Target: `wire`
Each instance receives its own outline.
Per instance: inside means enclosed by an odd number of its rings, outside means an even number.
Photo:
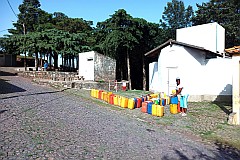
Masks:
[[[18,17],[14,11],[9,1],[10,0],[7,0],[8,3],[12,11],[17,18],[18,18]]]

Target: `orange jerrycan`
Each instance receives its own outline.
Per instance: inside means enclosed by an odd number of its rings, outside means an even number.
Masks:
[[[135,101],[135,100],[131,98],[132,99],[128,99],[128,108],[130,109],[134,109]]]
[[[157,105],[157,115],[155,116],[162,117],[164,114],[164,107],[159,105]]]
[[[156,104],[152,104],[152,114],[153,116],[157,116],[157,105]]]
[[[179,104],[170,104],[170,113],[175,114],[177,114],[178,113],[177,106]]]

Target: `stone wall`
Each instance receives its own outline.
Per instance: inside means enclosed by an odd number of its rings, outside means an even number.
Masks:
[[[109,57],[103,55],[96,52],[95,53],[94,70],[94,80],[97,81],[102,81],[115,80],[116,75],[115,77],[116,71],[115,73],[116,64],[116,60],[113,59]]]
[[[34,78],[33,81],[41,85],[48,85],[52,86],[56,88],[68,88],[85,89],[95,89],[108,91],[115,91],[116,89],[112,86],[111,88],[110,86],[110,90],[109,89],[109,83],[105,82],[101,82],[85,81],[58,81],[50,80],[38,79]],[[117,89],[118,91],[122,89],[122,85],[120,83],[117,85]]]
[[[18,75],[23,77],[32,79],[35,82],[42,85],[49,85],[58,88],[68,88],[87,89],[94,89],[105,90],[109,90],[109,82],[107,81],[101,81],[97,82],[91,81],[84,81],[83,79],[79,80],[79,78],[76,72],[63,72],[45,71],[26,71],[22,72],[19,72]],[[110,90],[116,90],[114,81],[110,85]],[[117,90],[121,90],[122,88],[122,84],[123,83],[119,82],[117,84]]]
[[[77,72],[59,72],[55,71],[57,72],[51,71],[25,71],[21,73],[19,73],[19,75],[27,78],[42,79],[58,81],[70,81],[77,80],[79,79],[78,74]]]

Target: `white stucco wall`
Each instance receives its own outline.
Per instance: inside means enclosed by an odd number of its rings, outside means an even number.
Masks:
[[[161,51],[160,55],[158,60],[159,80],[161,83],[161,90],[168,94],[169,93],[171,93],[172,89],[175,89],[176,84],[175,80],[177,76],[181,78],[181,82],[185,85],[186,83],[185,89],[189,91],[187,92],[194,93],[192,94],[199,93],[200,87],[198,91],[196,91],[195,88],[190,86],[197,86],[199,82],[196,79],[199,75],[200,70],[202,65],[205,64],[205,55],[194,50],[188,48],[187,51],[184,47],[177,45],[174,44],[172,47],[168,46]]]
[[[158,90],[155,89],[160,88],[160,86],[158,80],[158,64],[157,62],[153,62],[149,64],[149,90],[154,92]]]
[[[205,48],[206,49],[216,53],[218,52],[220,53],[224,53],[225,45],[225,29],[217,23],[215,22],[213,23],[211,23],[200,25],[184,28],[178,29],[176,31],[176,40],[182,42]]]
[[[85,79],[86,80],[90,80],[94,81],[94,58],[95,53],[94,51],[90,51],[90,52],[79,53],[79,76],[83,76]]]
[[[203,94],[208,95],[232,95],[232,74],[233,76],[232,67],[232,59],[224,58],[215,58],[207,61],[205,68],[204,66],[202,72],[203,74],[206,78],[203,79],[203,83],[205,84],[204,89],[205,87]]]
[[[217,98],[218,95],[232,95],[232,71],[231,66],[232,59],[226,59],[220,58],[205,60],[205,53],[196,49],[192,49],[178,45],[173,44],[172,47],[170,45],[162,49],[158,59],[158,76],[155,81],[160,84],[154,84],[155,90],[169,94],[171,93],[172,89],[175,89],[176,85],[175,81],[176,77],[181,77],[181,82],[184,87],[184,92],[192,95],[188,98],[192,101],[213,100]]]

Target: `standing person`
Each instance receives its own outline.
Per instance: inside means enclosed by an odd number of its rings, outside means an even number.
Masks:
[[[46,71],[48,67],[48,62],[46,60],[44,63],[44,71]]]
[[[177,86],[176,89],[176,95],[174,95],[180,97],[177,99],[180,99],[180,109],[182,116],[186,116],[187,114],[186,115],[187,109],[187,100],[189,95],[184,93],[184,89],[180,82],[180,78],[178,76],[176,79]]]

